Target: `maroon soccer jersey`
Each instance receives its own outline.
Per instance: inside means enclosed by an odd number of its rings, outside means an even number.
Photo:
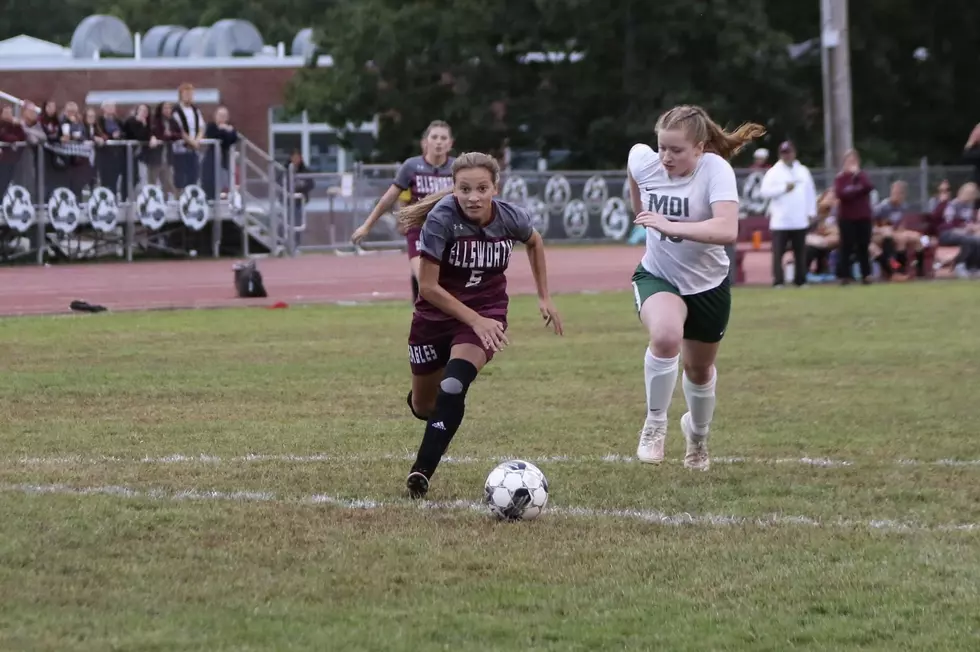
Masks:
[[[414,204],[430,194],[452,187],[452,166],[455,159],[450,156],[443,165],[436,167],[427,162],[423,156],[416,156],[408,159],[401,166],[396,174],[393,184],[403,190],[409,189],[411,193],[410,204]]]
[[[533,234],[531,219],[525,210],[511,203],[493,199],[493,220],[482,228],[464,215],[453,194],[440,200],[431,210],[423,226],[420,241],[420,255],[440,264],[439,284],[467,306],[483,316],[491,318],[505,318],[508,304],[505,272],[509,264],[515,242],[527,242]],[[421,297],[416,305],[418,316],[426,320],[438,321],[453,319]]]

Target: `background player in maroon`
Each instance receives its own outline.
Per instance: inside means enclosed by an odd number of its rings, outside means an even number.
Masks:
[[[533,229],[529,215],[523,208],[494,198],[499,184],[499,166],[493,157],[482,153],[466,153],[457,158],[452,168],[453,187],[399,211],[399,220],[405,228],[421,228],[419,281],[421,294],[416,304],[409,337],[409,358],[414,381],[408,399],[413,415],[426,422],[425,434],[406,484],[411,498],[421,498],[427,493],[429,481],[463,419],[466,393],[482,367],[509,343],[506,335],[508,308],[505,274],[515,242],[524,242],[536,284],[541,316],[561,336],[562,323],[549,295],[542,237]]]
[[[450,188],[452,184],[452,159],[449,154],[453,144],[451,129],[447,122],[436,120],[429,124],[422,136],[422,155],[409,158],[400,167],[393,182],[362,225],[356,229],[352,236],[352,242],[356,245],[364,239],[383,214],[390,210],[402,192],[408,190],[411,196],[408,204],[413,204],[434,193]],[[418,284],[419,262],[418,241],[420,229],[416,227],[410,227],[403,231],[406,239],[412,274],[413,301],[418,299]]]

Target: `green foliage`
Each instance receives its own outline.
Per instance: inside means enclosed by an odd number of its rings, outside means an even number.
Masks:
[[[340,125],[383,117],[378,156],[387,161],[415,152],[420,131],[434,117],[452,122],[460,148],[495,149],[507,139],[515,149],[571,149],[573,164],[580,167],[622,166],[624,149],[637,140],[650,139],[653,120],[661,110],[679,102],[700,102],[721,122],[760,121],[770,128],[769,146],[787,137],[796,140],[804,160],[822,162],[822,110],[819,48],[792,62],[785,46],[819,37],[819,3],[775,0],[704,0],[646,3],[636,0],[608,3],[591,0],[501,0],[490,4],[468,0],[400,2],[393,0],[284,0],[280,3],[178,0],[44,0],[28,3],[0,0],[0,39],[25,34],[67,45],[78,22],[96,12],[122,17],[132,30],[144,32],[155,24],[208,25],[227,17],[253,21],[268,43],[290,42],[300,29],[315,25],[324,51],[334,56],[335,68],[304,71],[290,90],[291,109],[308,109],[314,118]],[[970,0],[923,3],[912,0],[851,0],[850,33],[855,139],[871,164],[914,164],[922,155],[938,162],[958,162],[965,139],[976,118],[970,111],[980,104],[980,86],[971,82],[975,66],[980,4]],[[583,61],[520,64],[523,52],[585,52]],[[924,61],[913,56],[920,46],[930,54]]]
[[[631,0],[614,5],[578,0],[530,3],[506,0],[488,5],[467,0],[456,0],[451,11],[438,11],[428,2],[406,5],[389,0],[364,0],[336,3],[319,26],[319,40],[334,59],[334,68],[305,71],[295,82],[289,100],[293,110],[307,109],[314,119],[343,125],[382,116],[380,158],[401,158],[416,150],[418,135],[431,118],[447,119],[453,126],[462,149],[494,149],[507,139],[514,148],[571,149],[573,167],[622,166],[624,153],[632,142],[652,138],[652,126],[659,112],[676,103],[700,103],[723,122],[759,121],[796,127],[805,123],[795,110],[806,98],[789,84],[788,38],[768,27],[761,0],[646,4]],[[527,53],[584,53],[583,59],[521,63]]]
[[[95,0],[38,0],[26,3],[22,0],[0,0],[0,14],[3,18],[0,22],[0,39],[7,39],[23,34],[67,46],[78,23],[90,14],[97,13],[94,9],[96,5]]]
[[[980,4],[970,0],[949,0],[927,3],[910,0],[851,0],[849,16],[855,145],[873,156],[866,156],[867,162],[881,165],[917,163],[922,155],[939,162],[958,163],[964,142],[978,117],[974,107],[980,106],[980,87],[974,82],[978,40],[976,26],[980,21]],[[819,36],[819,2],[793,3],[778,0],[765,0],[766,12],[773,27],[788,34],[797,42]],[[821,84],[819,50],[800,70],[799,84],[818,104],[821,100]],[[822,128],[818,127],[807,139],[803,151],[815,160],[822,155]],[[925,61],[917,60],[913,54],[920,46],[930,53]]]

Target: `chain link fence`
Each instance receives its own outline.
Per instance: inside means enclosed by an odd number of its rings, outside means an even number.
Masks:
[[[549,242],[598,243],[623,241],[628,238],[633,226],[625,171],[532,171],[520,170],[502,174],[500,198],[525,206],[538,229]],[[360,225],[392,183],[399,164],[358,166],[351,174],[297,174],[297,180],[306,180],[310,188],[308,199],[302,207],[304,230],[298,242],[300,250],[325,250],[349,248],[351,234]],[[908,183],[908,202],[924,211],[940,180],[948,180],[953,188],[971,179],[973,171],[970,167],[928,166],[925,161],[918,167],[875,168],[865,170],[877,188],[873,201],[887,197],[891,183],[900,180]],[[757,196],[763,170],[739,169],[736,173],[742,195],[742,217],[759,219],[765,212],[765,203]],[[363,244],[372,248],[401,248],[406,243],[397,231],[395,216],[389,212],[383,216]],[[837,170],[811,169],[819,193],[831,185]]]

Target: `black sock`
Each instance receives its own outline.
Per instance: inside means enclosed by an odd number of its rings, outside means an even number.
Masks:
[[[420,472],[428,478],[431,478],[462,422],[464,417],[466,392],[470,383],[475,379],[478,370],[470,362],[454,358],[447,365],[445,375],[438,392],[434,411],[427,422],[424,434],[412,472]]]
[[[413,303],[417,302],[419,295],[419,285],[417,280],[413,274],[411,277],[412,292],[413,298]]]

